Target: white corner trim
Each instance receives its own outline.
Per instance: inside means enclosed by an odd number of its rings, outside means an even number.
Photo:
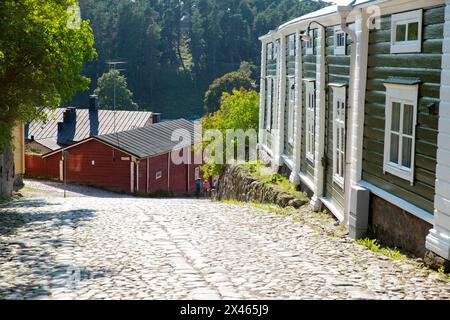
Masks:
[[[342,211],[331,202],[331,201],[324,197],[319,197],[320,200],[331,212],[341,223],[344,221],[344,215]]]
[[[326,98],[325,93],[325,85],[326,81],[325,74],[325,29],[322,27],[318,28],[317,47],[316,79],[316,111],[315,126],[314,171],[315,196],[317,199],[323,194],[324,184],[324,168],[322,164],[322,159],[324,155],[325,137],[325,127],[326,107],[325,102]]]
[[[443,49],[440,96],[440,109],[438,129],[438,142],[435,199],[434,225],[426,239],[426,248],[432,251],[450,261],[450,206],[448,205],[450,198],[448,188],[450,181],[448,170],[450,166],[450,145],[448,136],[450,119],[450,115],[447,107],[450,102],[449,88],[448,86],[449,82],[450,62],[450,46],[444,44]],[[444,43],[448,44],[450,40],[450,0],[446,0],[444,32]]]
[[[364,181],[361,181],[357,184],[367,189],[374,194],[383,199],[398,207],[419,218],[433,225],[434,218],[433,214],[429,213],[429,212],[414,205],[409,202],[390,193],[368,182]]]

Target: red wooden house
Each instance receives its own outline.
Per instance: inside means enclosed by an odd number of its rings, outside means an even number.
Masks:
[[[174,147],[181,156],[190,154],[190,159],[193,160],[194,122],[183,119],[158,123],[138,129],[105,135],[91,137],[69,146],[43,155],[38,168],[33,169],[33,175],[63,180],[65,174],[68,182],[90,185],[117,191],[136,193],[151,193],[162,190],[169,191],[178,195],[195,192],[195,180],[200,174],[200,164],[189,163],[175,164],[171,156]],[[180,145],[178,141],[172,141],[172,133],[177,129],[183,129],[183,138],[184,144]],[[67,154],[65,160],[63,154]]]

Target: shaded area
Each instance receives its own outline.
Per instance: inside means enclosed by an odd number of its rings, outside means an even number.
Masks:
[[[63,183],[55,181],[45,180],[26,180],[25,185],[34,189],[33,183],[39,183],[39,190],[32,190],[33,194],[37,192],[41,194],[46,197],[51,196],[50,192],[57,193],[63,200],[63,194],[65,188],[69,197],[78,195],[90,197],[103,198],[127,198],[132,197],[126,194],[111,191],[97,187],[83,185],[79,185],[70,183],[65,186]]]
[[[76,285],[81,278],[80,273],[81,267],[72,265],[70,259],[63,259],[64,263],[59,263],[55,253],[60,254],[54,248],[60,248],[63,255],[70,253],[74,245],[70,231],[82,226],[90,221],[95,214],[94,210],[80,209],[82,210],[30,212],[26,209],[55,205],[42,200],[24,200],[12,202],[8,207],[0,209],[0,264],[15,274],[9,276],[14,282],[3,282],[0,288],[0,298],[15,299],[32,299],[48,297],[51,290],[58,288],[70,288],[71,284]],[[19,229],[24,236],[19,236]]]

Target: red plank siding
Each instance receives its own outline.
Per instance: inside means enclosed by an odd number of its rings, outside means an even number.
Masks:
[[[67,163],[67,181],[72,182],[91,185],[119,191],[130,192],[130,167],[131,157],[120,151],[95,140],[91,140],[68,149],[69,155]],[[121,160],[123,158],[128,160]]]

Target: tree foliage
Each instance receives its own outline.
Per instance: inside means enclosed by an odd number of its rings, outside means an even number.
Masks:
[[[219,110],[203,117],[201,121],[201,125],[203,132],[210,129],[219,130],[222,134],[222,142],[225,146],[227,139],[227,130],[230,129],[234,130],[241,129],[245,131],[253,129],[258,133],[259,119],[259,94],[253,90],[239,89],[241,90],[234,89],[231,94],[225,92],[222,96]],[[206,176],[210,176],[219,174],[222,168],[222,164],[215,163],[212,159],[206,159],[207,164],[202,168],[206,175]],[[225,148],[220,156],[224,164],[226,157],[226,151]],[[206,141],[202,147],[207,147],[209,142]]]
[[[204,114],[203,101],[205,92],[213,80],[238,69],[242,61],[248,61],[259,66],[261,44],[257,38],[290,19],[324,7],[328,3],[313,0],[163,0],[80,0],[82,18],[89,19],[93,27],[96,41],[95,46],[99,54],[99,59],[85,66],[85,73],[94,80],[108,69],[105,61],[117,59],[128,62],[124,67],[130,90],[134,93],[134,98],[141,108],[164,113],[167,118]],[[73,103],[78,106],[86,105],[88,93],[77,96]],[[97,87],[95,80],[91,85],[91,90]]]
[[[27,121],[40,117],[44,117],[41,107],[55,108],[59,106],[61,101],[70,99],[76,92],[87,89],[90,80],[81,74],[83,62],[92,60],[97,55],[93,47],[94,41],[92,30],[87,21],[83,21],[79,28],[69,28],[68,23],[70,15],[67,9],[69,5],[76,5],[74,0],[1,0],[0,5],[0,145],[0,150],[10,144],[12,127],[19,121]]]
[[[98,86],[94,92],[99,98],[99,104],[100,108],[105,109],[113,109],[114,105],[116,110],[136,110],[140,107],[132,100],[133,93],[127,88],[127,81],[125,76],[120,74],[121,73],[117,70],[112,69],[101,76],[98,80]],[[114,102],[114,95],[115,97],[115,105]]]
[[[234,89],[239,89],[243,88],[248,90],[256,88],[255,81],[251,78],[253,70],[256,68],[254,65],[248,62],[243,62],[239,70],[228,73],[221,77],[213,81],[213,82],[209,87],[205,94],[204,103],[205,112],[210,113],[215,111],[219,108],[221,99],[223,93],[232,93]]]

